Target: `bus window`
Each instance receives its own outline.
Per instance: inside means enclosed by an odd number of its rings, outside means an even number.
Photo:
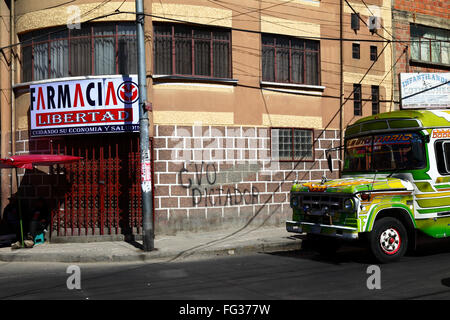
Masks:
[[[436,141],[435,146],[436,161],[439,174],[446,175],[450,174],[450,142],[447,142],[442,140],[440,141]]]

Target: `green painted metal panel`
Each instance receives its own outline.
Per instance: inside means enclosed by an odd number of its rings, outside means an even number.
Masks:
[[[436,207],[449,206],[450,204],[450,197],[442,197],[444,198],[425,199],[417,200],[418,205],[423,208]]]
[[[441,183],[450,182],[450,177],[439,177],[436,179],[436,183]]]
[[[440,207],[442,208],[426,209],[417,209],[417,212],[420,214],[429,214],[434,213],[445,212],[449,211],[450,213],[450,207]]]
[[[389,124],[390,128],[410,128],[419,127],[419,125],[417,121],[415,120],[389,120]]]
[[[361,126],[361,132],[371,131],[375,130],[379,130],[388,129],[388,126],[386,121],[374,121],[376,122],[371,122],[363,123]]]
[[[417,220],[417,228],[426,234],[432,237],[436,238],[440,238],[445,237],[450,235],[450,217],[444,217],[446,218],[429,219]]]
[[[353,126],[349,127],[345,130],[345,134],[347,135],[351,135],[360,133],[360,127],[358,124],[357,126]]]
[[[381,203],[381,204],[374,207],[370,212],[368,216],[368,222],[366,226],[366,230],[365,231],[369,232],[372,230],[375,219],[376,221],[376,216],[382,211],[388,209],[397,208],[402,210],[406,213],[404,214],[409,214],[409,216],[414,225],[415,225],[415,221],[413,212],[411,210],[406,204],[406,201],[411,198],[409,197],[403,197],[402,202],[403,203]],[[388,200],[391,201],[391,199]]]
[[[448,121],[444,118],[435,114],[431,111],[427,110],[401,110],[397,111],[382,113],[362,118],[355,122],[355,124],[362,124],[360,123],[371,121],[383,119],[398,119],[400,118],[408,120],[409,119],[416,119],[420,121],[424,127],[450,126],[449,125]]]
[[[416,187],[422,192],[436,192],[433,188],[429,182],[415,182]]]

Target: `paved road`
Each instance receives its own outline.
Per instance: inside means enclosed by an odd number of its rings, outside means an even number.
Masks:
[[[450,299],[450,240],[423,244],[416,256],[406,256],[399,262],[381,266],[381,290],[368,290],[366,283],[369,276],[367,269],[373,262],[365,249],[354,247],[343,247],[334,258],[324,258],[305,250],[272,254],[257,254],[245,256],[233,256],[206,260],[171,263],[121,264],[90,264],[80,265],[81,275],[81,290],[68,290],[66,284],[69,274],[65,273],[69,264],[13,263],[0,263],[0,299],[176,299],[294,299]]]

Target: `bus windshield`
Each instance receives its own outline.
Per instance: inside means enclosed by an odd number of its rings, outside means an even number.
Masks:
[[[346,140],[345,145],[345,152],[344,171],[354,171],[358,172],[373,171],[390,171],[420,169],[426,166],[426,158],[424,145],[424,141],[418,133],[390,133],[388,134],[374,135],[354,138]]]

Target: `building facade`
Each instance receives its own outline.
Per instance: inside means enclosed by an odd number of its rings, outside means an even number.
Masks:
[[[395,92],[395,101],[399,103],[401,98],[399,90],[399,75],[402,73],[448,73],[450,69],[450,24],[449,5],[448,1],[430,1],[424,0],[419,2],[409,1],[395,0],[392,7],[393,27],[394,37],[397,41],[394,48]]]
[[[390,0],[355,2],[297,0],[286,3],[281,1],[229,1],[225,4],[202,0],[170,1],[153,1],[145,0],[146,59],[148,95],[151,106],[150,129],[155,234],[174,234],[178,232],[281,225],[291,214],[288,196],[293,180],[319,180],[338,176],[339,153],[333,152],[333,173],[328,170],[324,150],[339,146],[342,132],[346,125],[361,117],[394,109],[392,61],[392,25]],[[102,106],[108,104],[109,86],[116,78],[133,77],[137,70],[134,1],[102,1],[79,0],[69,3],[55,0],[35,1],[0,1],[0,14],[5,27],[0,28],[2,89],[1,104],[2,156],[27,153],[61,153],[83,156],[81,163],[63,167],[41,168],[19,172],[19,193],[28,200],[43,196],[52,206],[52,237],[111,235],[140,232],[141,215],[140,202],[139,135],[132,129],[118,133],[87,129],[80,114],[77,129],[58,131],[38,131],[36,109],[42,103],[55,110],[69,103],[80,110],[94,100],[92,91]],[[4,169],[2,173],[2,207],[11,192],[16,192],[14,173]],[[45,124],[51,120],[55,128],[74,121],[73,115],[66,112],[54,118],[38,118]],[[113,87],[110,100],[121,95],[118,88]],[[40,87],[47,90],[40,96]],[[73,84],[73,89],[63,89]]]

